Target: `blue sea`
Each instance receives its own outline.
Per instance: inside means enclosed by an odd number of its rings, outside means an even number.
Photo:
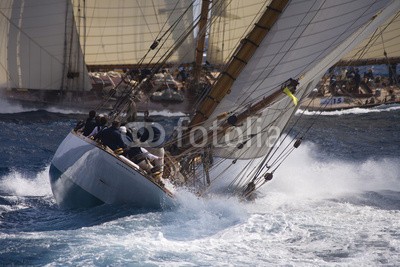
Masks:
[[[62,210],[56,204],[50,188],[48,171],[51,159],[58,145],[78,120],[86,116],[73,110],[31,110],[0,103],[0,265],[59,266],[400,266],[400,106],[385,106],[367,110],[353,109],[345,111],[317,113],[299,112],[294,118],[298,123],[294,126],[295,130],[312,125],[301,146],[295,150],[275,174],[273,179],[262,188],[258,198],[250,202],[242,202],[235,198],[220,196],[199,198],[183,190],[178,191],[180,204],[175,209],[163,211],[140,210],[127,206],[103,205],[95,208],[78,210]],[[165,121],[177,119],[169,114]]]

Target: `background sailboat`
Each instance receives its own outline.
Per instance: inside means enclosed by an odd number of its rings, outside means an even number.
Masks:
[[[312,94],[308,100],[304,102],[302,108],[312,110],[334,110],[358,107],[368,108],[384,104],[391,104],[400,102],[400,90],[398,86],[398,81],[397,66],[400,60],[400,51],[397,46],[400,41],[400,13],[397,12],[384,23],[380,26],[367,38],[354,49],[344,56],[339,62],[334,65],[322,80],[318,91],[318,95]],[[361,81],[357,83],[346,77],[347,72],[355,70],[359,73]]]
[[[31,90],[36,90],[44,92],[50,92],[54,91],[61,92],[87,91],[91,88],[88,76],[79,42],[71,7],[68,1],[50,1],[42,0],[33,2],[29,1],[19,1],[7,0],[1,2],[1,30],[2,38],[1,49],[2,53],[0,73],[2,89]]]
[[[95,70],[111,70],[115,68],[123,69],[134,65],[142,67],[151,62],[160,64],[165,63],[163,57],[169,52],[174,43],[181,42],[168,59],[170,63],[189,63],[194,61],[194,35],[187,32],[194,20],[192,11],[193,3],[189,1],[168,2],[162,1],[106,1],[58,0],[54,1],[42,0],[33,2],[21,0],[7,0],[0,3],[1,39],[0,86],[7,98],[32,102],[54,104],[63,104],[67,106],[83,106],[94,108],[107,97],[101,90],[93,89],[93,81],[87,72]],[[160,42],[157,52],[145,57],[144,56],[154,41]],[[111,77],[107,76],[113,87],[121,80],[121,75],[117,73],[118,79],[114,82]]]

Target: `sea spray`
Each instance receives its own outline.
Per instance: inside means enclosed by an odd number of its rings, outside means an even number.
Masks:
[[[276,172],[275,177],[263,190],[270,190],[285,193],[288,197],[299,196],[316,199],[335,197],[342,194],[354,193],[358,193],[370,190],[396,190],[400,191],[400,185],[398,182],[400,178],[400,159],[392,158],[384,158],[378,159],[372,158],[361,161],[353,161],[337,158],[332,158],[326,155],[316,157],[317,145],[306,141],[299,149],[292,153]]]
[[[301,115],[303,114],[309,116],[317,115],[328,116],[352,115],[357,114],[364,114],[373,113],[388,112],[393,111],[400,110],[400,105],[398,104],[383,105],[385,104],[378,106],[370,108],[353,108],[341,110],[331,111],[311,111],[299,109],[296,113],[296,115]]]
[[[1,99],[0,100],[0,114],[6,114],[24,112],[31,111],[35,111],[38,109],[36,108],[26,108],[21,105],[17,104],[12,104],[5,100]]]
[[[19,196],[48,196],[52,195],[49,179],[49,166],[42,171],[38,173],[34,176],[30,177],[17,171],[13,171],[10,173],[0,178],[0,185],[1,191],[7,194]]]
[[[0,218],[0,262],[5,265],[96,265],[218,266],[222,265],[241,266],[291,265],[296,266],[379,266],[384,265],[397,266],[400,262],[399,216],[400,204],[398,185],[400,180],[398,143],[399,137],[398,110],[387,112],[340,116],[322,116],[315,120],[314,126],[303,143],[281,166],[275,174],[273,179],[260,189],[260,193],[254,201],[242,202],[234,197],[212,194],[202,199],[183,189],[179,189],[177,198],[182,202],[176,209],[162,211],[140,210],[124,205],[119,206],[103,205],[91,209],[67,211],[58,208],[50,192],[50,187],[46,187],[47,175],[40,178],[64,134],[74,126],[70,118],[60,114],[46,115],[48,122],[44,123],[32,120],[30,114],[21,114],[2,119],[2,135],[3,147],[11,147],[2,154],[1,162],[5,171],[0,175],[1,189],[0,201],[4,208]],[[12,143],[4,127],[8,127],[25,138],[27,142]],[[362,132],[364,120],[373,122],[373,126],[366,132]],[[33,181],[30,187],[24,185],[25,190],[19,191],[15,188],[27,181]],[[308,123],[316,117],[306,116],[300,119]],[[354,136],[347,144],[348,149],[344,150],[343,142]],[[53,128],[51,137],[42,133]],[[332,142],[336,149],[327,149]],[[35,193],[30,197],[29,188]]]

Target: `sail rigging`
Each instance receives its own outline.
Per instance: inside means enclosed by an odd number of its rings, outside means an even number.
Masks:
[[[175,155],[171,143],[182,141],[175,139],[164,143],[167,153],[165,167],[184,183],[199,186],[201,190],[211,188],[217,179],[224,179],[230,190],[247,196],[273,177],[275,171],[293,150],[300,145],[303,136],[300,132],[292,137],[285,131],[298,106],[297,100],[301,101],[316,86],[324,72],[379,27],[391,30],[382,24],[400,9],[400,1],[386,0],[344,0],[334,1],[314,0],[222,1],[203,1],[203,11],[200,17],[195,17],[192,11],[195,1],[62,0],[38,0],[34,2],[23,0],[9,0],[1,2],[1,36],[6,38],[0,50],[2,70],[0,78],[20,89],[69,90],[81,91],[90,90],[87,68],[119,67],[132,68],[142,75],[139,69],[146,68],[147,74],[131,84],[128,79],[133,71],[125,73],[120,82],[125,86],[117,94],[118,84],[112,87],[117,98],[109,119],[125,118],[128,126],[127,114],[133,100],[132,94],[146,84],[161,68],[196,62],[195,39],[193,33],[196,26],[201,24],[197,60],[198,65],[202,59],[204,34],[209,33],[208,63],[219,68],[220,74],[217,80],[207,78],[207,87],[199,86],[203,97],[183,136],[186,141]],[[107,203],[119,200],[142,201],[142,197],[132,197],[128,189],[132,184],[153,193],[152,204],[166,197],[163,182],[153,180],[150,172],[140,168],[117,153],[73,131],[61,145],[51,170],[53,182],[63,178],[74,183]],[[107,183],[112,184],[113,169],[118,171],[118,183],[123,184],[124,198],[119,198],[117,190],[106,188]],[[379,29],[375,31],[389,50],[389,41],[398,34],[394,30],[390,36]],[[96,175],[82,163],[94,160],[108,176],[99,178],[103,173],[97,169]],[[287,146],[280,142],[282,137],[292,139]],[[207,10],[210,10],[210,20],[205,21]],[[71,153],[76,149],[82,153]]]
[[[318,80],[317,76],[304,79],[316,62],[322,61],[332,51],[341,44],[363,25],[373,20],[379,10],[385,7],[388,3],[371,1],[367,2],[353,1],[344,3],[339,8],[330,2],[321,2],[315,3],[311,1],[305,2],[291,1],[283,13],[277,24],[273,26],[260,46],[253,57],[246,65],[235,81],[229,93],[222,99],[217,99],[218,104],[213,112],[207,116],[206,124],[210,125],[221,114],[226,113],[230,114],[239,113],[260,99],[267,97],[275,92],[283,82],[290,78],[300,79],[300,88],[296,94],[300,98],[304,94],[305,88],[314,89],[308,88],[313,80]],[[241,130],[234,130],[231,139],[238,139],[237,132],[245,133],[250,132],[254,134],[274,125],[283,130],[294,109],[291,99],[286,98],[272,105],[260,113],[252,115],[249,125],[240,126]],[[215,155],[244,158],[259,157],[265,154],[270,150],[266,147],[249,147],[243,152],[231,145],[231,147],[221,147],[214,150]],[[250,128],[258,120],[263,122],[257,124],[260,129]],[[338,60],[344,52],[340,52],[333,60]],[[263,142],[268,140],[263,138]],[[332,59],[331,64],[335,63]]]
[[[55,90],[87,90],[91,88],[90,83],[86,78],[88,74],[85,66],[73,19],[73,14],[69,1],[62,1],[40,0],[35,2],[27,1],[16,1],[2,2],[0,13],[5,23],[1,25],[2,31],[7,34],[2,47],[5,55],[2,59],[7,62],[2,63],[3,72],[8,74],[8,88]]]
[[[132,1],[122,0],[114,1],[96,0],[41,0],[33,2],[22,0],[8,0],[2,2],[0,8],[1,26],[2,42],[1,83],[8,84],[7,88],[49,90],[87,91],[92,88],[88,74],[87,67],[99,69],[105,66],[120,66],[154,63],[164,64],[164,57],[175,44],[176,48],[168,59],[168,63],[190,63],[194,61],[194,36],[188,30],[194,23],[192,8],[194,1]],[[143,58],[153,42],[161,43],[147,58]]]
[[[191,124],[195,125],[202,122],[203,120],[208,118],[222,99],[230,90],[231,86],[253,55],[266,34],[278,18],[283,9],[286,5],[288,1],[272,1],[272,3],[268,6],[266,11],[257,23],[256,23],[254,28],[245,39],[235,55],[234,55],[226,68],[222,73],[218,80],[201,104],[200,109],[196,111],[196,116],[192,119]]]
[[[209,33],[207,56],[207,60],[210,64],[222,66],[222,65],[226,64],[233,52],[238,46],[240,41],[246,33],[250,31],[252,25],[255,23],[265,7],[269,6],[271,1],[259,0],[246,1],[246,0],[231,0],[227,1],[213,1],[210,16],[211,23]]]
[[[192,1],[138,1],[120,0],[116,1],[98,0],[73,0],[75,19],[83,22],[78,24],[79,28],[81,42],[84,46],[86,64],[91,66],[108,65],[133,65],[138,64],[146,53],[153,42],[157,40],[163,44],[161,50],[155,58],[149,57],[144,60],[143,63],[157,62],[180,38],[182,32],[185,32],[192,24],[194,19],[192,11],[187,9],[192,5]],[[194,61],[194,51],[190,49],[194,47],[194,39],[193,35],[189,35],[181,46],[168,61],[178,63],[188,63]],[[83,8],[83,1],[85,4],[85,16],[78,17],[79,11],[79,7]],[[167,36],[161,40],[159,40],[162,36],[172,26],[174,31],[168,32]]]
[[[343,58],[337,65],[361,65],[384,64],[389,64],[388,59],[393,62],[400,62],[400,50],[398,46],[400,42],[400,12],[397,12],[392,16],[383,24],[376,29],[372,35],[347,54]]]
[[[301,99],[316,86],[325,71],[370,34],[389,17],[399,9],[399,2],[389,1],[343,1],[340,6],[327,1],[289,1],[279,18],[259,45],[254,55],[245,65],[242,72],[228,82],[232,87],[223,91],[221,99],[215,96],[212,89],[201,105],[191,125],[195,130],[201,124],[210,128],[207,137],[212,136],[211,132],[216,129],[218,141],[210,140],[203,142],[204,137],[197,138],[203,145],[204,151],[210,150],[217,161],[213,166],[201,168],[207,173],[193,172],[188,176],[200,176],[199,181],[210,177],[226,179],[232,172],[236,174],[231,184],[232,191],[242,190],[250,192],[272,178],[274,171],[294,148],[299,146],[302,137],[295,134],[297,141],[292,141],[293,148],[287,147],[284,152],[276,152],[280,145],[279,139],[296,109],[291,97],[285,97],[281,91],[287,79],[295,79],[299,81],[297,89],[292,91],[297,98]],[[178,155],[181,159],[187,152],[190,158],[196,155],[196,149],[192,147],[185,150]],[[239,172],[235,166],[240,159],[247,160],[246,166]],[[202,150],[197,148],[197,153],[202,154]],[[234,55],[231,60],[236,60]]]

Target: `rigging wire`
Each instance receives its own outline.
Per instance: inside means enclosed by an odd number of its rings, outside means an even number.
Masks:
[[[345,30],[343,30],[342,34],[338,35],[339,36],[333,39],[335,40],[331,43],[334,44],[335,42],[335,41],[339,40],[341,36],[347,32],[356,22],[355,20],[353,23],[348,26]],[[375,3],[371,3],[368,8],[367,6],[361,15],[361,17],[366,16],[366,15],[368,11],[374,4]],[[301,67],[303,67],[303,71],[299,71],[299,73],[301,73],[305,71],[312,63],[309,63],[304,66]],[[255,93],[256,90],[261,90],[257,88],[260,86],[257,86],[251,93],[247,93],[249,96]],[[250,102],[245,102],[244,99],[241,103],[241,105],[245,105],[249,103]],[[326,51],[324,50],[323,50],[319,52],[319,55],[321,55]],[[283,57],[282,58],[274,67],[274,68],[280,64]],[[264,70],[268,67],[270,63],[264,69]],[[319,11],[321,8],[320,6]],[[371,22],[372,21],[368,22],[371,23]],[[254,81],[253,84],[255,83]],[[287,51],[286,53],[288,53]],[[271,60],[270,62],[272,62]],[[262,71],[261,73],[263,73]]]
[[[153,63],[154,66],[159,65],[165,65],[166,61],[173,53],[184,41],[187,36],[193,31],[197,24],[194,24],[187,32],[183,32],[175,43],[157,62]],[[125,96],[121,97],[119,101],[115,104],[113,110],[117,111],[111,116],[119,116],[123,110],[121,107],[122,103],[128,101],[132,92],[138,87],[136,86],[127,92]],[[165,36],[168,32],[168,38],[172,34],[173,30],[177,27],[178,23],[182,20],[184,15],[189,12],[191,7],[192,7],[194,2],[192,2],[186,9],[184,13],[182,13],[179,17],[171,26],[166,32],[163,36]],[[144,60],[147,56],[150,51],[153,50],[151,46],[148,51],[139,62],[139,69],[142,65]],[[160,67],[152,67],[151,70],[153,74],[158,71]],[[159,52],[166,40],[162,45],[158,47],[157,53]],[[151,62],[154,60],[155,56],[153,56],[150,61]]]
[[[294,151],[294,148],[290,149],[290,150],[285,153],[287,154],[281,154],[280,156],[281,160],[283,157],[283,159],[278,165],[277,167],[279,167],[282,163],[284,159],[286,159],[289,154],[290,154],[293,149]],[[312,126],[315,122],[315,120],[310,126],[306,132],[307,133]],[[274,171],[277,169],[275,168],[273,171]],[[278,158],[279,160],[279,157]]]
[[[247,97],[242,100],[239,105],[246,105],[243,103],[246,103],[251,95],[255,93],[255,92],[263,83],[276,68],[276,67],[280,65],[282,60],[283,60],[284,56],[282,56],[280,60],[267,72],[266,71],[284,48],[285,46],[289,41],[291,37],[292,36],[297,32],[294,29],[290,36],[286,39],[285,43],[281,46],[278,52],[274,54],[273,58],[264,67],[263,71],[261,71],[257,78],[254,79],[251,86],[248,87],[250,88],[257,83],[259,83],[251,92],[247,94]],[[303,18],[298,24],[295,28],[295,29],[299,28],[302,24],[302,22],[306,19],[306,15]],[[284,55],[288,54],[290,50],[296,43],[297,42],[293,42],[292,44],[287,50],[284,54]],[[306,13],[309,13],[312,8],[313,8],[317,1],[315,0],[313,5],[311,5],[309,9]],[[315,18],[321,8],[315,12],[313,18]],[[307,28],[308,27],[304,27],[304,28],[299,36],[304,33]],[[264,76],[264,78],[260,80],[259,80],[261,76]],[[320,5],[323,6],[323,4]],[[312,21],[312,19],[309,20]],[[299,37],[296,38],[299,39]],[[271,91],[267,92],[268,93]]]
[[[283,150],[276,160],[272,163],[274,164],[280,161],[276,167],[272,170],[272,173],[279,167],[294,149],[293,147],[287,152],[284,151],[286,150]],[[317,121],[322,113],[324,109],[328,105],[329,101],[326,101],[326,103],[324,107],[322,107],[317,115],[315,120],[312,120],[311,124],[307,127],[306,131],[304,132],[300,138],[302,139],[307,135],[310,130],[314,125]],[[292,127],[293,128],[294,126],[299,120],[304,113],[305,109],[299,117],[297,121]],[[332,98],[333,96],[329,97]],[[310,100],[309,105],[311,102]],[[383,38],[382,41],[383,43]],[[288,147],[290,144],[287,146]]]

